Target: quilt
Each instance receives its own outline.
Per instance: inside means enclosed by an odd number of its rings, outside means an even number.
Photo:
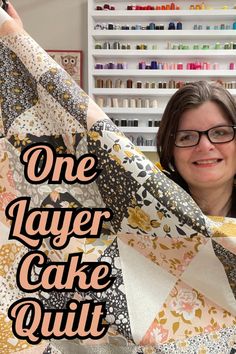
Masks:
[[[160,354],[236,354],[236,219],[205,216],[188,194],[166,177],[164,173],[147,159],[143,154],[113,123],[106,115],[70,77],[32,38],[1,10],[0,15],[0,287],[0,352],[4,354],[16,353],[25,354],[113,353]],[[50,313],[59,314],[56,322],[67,313],[70,307],[71,318],[67,320],[67,336],[60,335],[64,329],[59,328],[56,336],[51,322],[42,336],[41,327],[46,327],[47,319],[29,334],[29,328],[33,326],[33,319]],[[78,275],[77,265],[84,261],[84,267],[76,284],[65,287],[69,283],[62,274],[63,266],[68,263],[74,267],[74,273]],[[75,325],[68,329],[71,319],[81,319],[80,326],[83,330],[76,337]],[[91,311],[89,316],[80,317],[81,311]],[[42,275],[42,263],[49,275]],[[27,278],[23,269],[30,272]],[[86,335],[93,330],[93,336]],[[29,301],[35,306],[33,311]],[[57,266],[60,271],[55,275]]]

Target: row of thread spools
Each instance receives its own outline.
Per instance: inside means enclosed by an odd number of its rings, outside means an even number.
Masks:
[[[97,30],[166,30],[164,29],[173,30],[182,30],[183,26],[182,22],[178,21],[176,22],[176,23],[173,21],[169,22],[168,26],[167,27],[164,23],[158,24],[151,22],[150,23],[145,25],[141,24],[129,25],[131,24],[123,24],[103,23],[98,23],[94,25],[94,29]]]
[[[137,146],[145,146],[147,147],[156,146],[156,139],[155,134],[153,138],[146,138],[146,137],[142,135],[138,135],[137,138],[135,135],[129,134],[126,133],[126,135],[131,142]]]
[[[167,10],[179,10],[180,8],[180,6],[172,2],[173,3],[168,4],[156,5],[141,5],[131,4],[127,5],[126,10]],[[104,11],[112,10],[116,10],[116,8],[114,5],[108,4],[107,3],[103,5],[97,5],[95,9],[95,10],[99,11],[106,10]]]
[[[113,122],[118,126],[125,127],[159,127],[160,125],[160,121],[156,119],[151,119],[145,120],[144,117],[142,117],[141,124],[140,126],[139,122],[140,124],[139,119],[128,119],[120,118],[122,119],[114,118],[110,117]],[[147,124],[143,125],[144,121]]]
[[[145,146],[147,147],[156,146],[156,137],[154,138],[146,138],[142,135],[140,135],[137,137],[136,137],[133,135],[128,135],[126,134],[130,141],[137,146]]]
[[[180,20],[176,22],[172,21],[166,25],[162,23],[161,24],[157,24],[153,22],[143,25],[145,24],[128,24],[106,23],[98,23],[94,25],[94,30],[139,30],[137,31],[144,30],[183,30],[183,24]],[[217,23],[210,25],[197,24],[193,24],[192,29],[195,30],[231,30],[231,29],[235,30],[236,28],[236,22],[231,23],[233,24],[227,23]],[[187,28],[185,29],[189,29],[191,28]]]
[[[163,49],[178,50],[191,50],[189,49],[197,50],[201,50],[201,49],[205,50],[209,49],[213,50],[224,49],[236,49],[236,42],[227,42],[223,43],[217,42],[213,44],[204,43],[200,44],[196,44],[176,43],[167,42],[166,48]],[[119,50],[158,50],[160,49],[157,44],[149,44],[143,43],[132,45],[128,43],[123,43],[118,41],[112,42],[106,41],[102,43],[95,43],[95,49],[101,50],[102,49],[108,50],[112,49]]]
[[[153,5],[149,4],[141,5],[143,4],[129,4],[126,6],[126,10],[139,10],[137,11],[143,10],[145,11],[156,10],[166,11],[171,10],[180,10],[180,5],[173,2],[172,3],[162,4]],[[213,8],[212,6],[208,6],[203,2],[195,4],[193,4],[189,5],[188,9],[193,10],[212,10]],[[116,10],[116,6],[106,3],[103,5],[97,5],[94,10],[100,11],[104,10],[105,11],[112,10],[112,11]],[[221,6],[221,9],[226,10],[230,9],[228,5],[225,5]],[[236,6],[233,6],[235,10]]]
[[[145,61],[140,61],[137,65],[138,70],[235,70],[236,66],[234,62],[227,63],[223,64],[215,63],[211,63],[203,61],[189,62],[185,64],[181,62],[176,63],[170,62],[172,63],[166,62],[159,62],[153,59],[149,64]],[[110,62],[108,63],[95,63],[95,69],[100,70],[104,69],[107,70],[125,70],[129,69],[127,62]]]
[[[97,79],[95,84],[96,88],[141,88],[150,89],[150,88],[154,89],[158,88],[159,89],[178,89],[191,82],[187,81],[178,80],[160,81],[156,82],[152,81],[137,81],[130,79],[124,80],[118,79],[114,80],[108,79]],[[211,80],[208,82],[217,82],[227,89],[236,89],[236,81]]]
[[[145,98],[129,98],[107,97],[97,96],[96,99],[96,103],[102,108],[106,107],[123,108],[158,108],[158,100],[154,98],[155,99]]]
[[[124,80],[118,79],[114,80],[108,79],[97,79],[96,82],[96,88],[147,88],[145,89],[153,88],[153,89],[157,88],[161,89],[166,88],[172,89],[179,88],[187,84],[188,82],[172,80],[166,81],[157,81],[159,82],[147,81],[143,82],[141,81],[137,81],[130,79]]]

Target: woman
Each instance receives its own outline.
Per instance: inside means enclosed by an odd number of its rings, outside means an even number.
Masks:
[[[160,162],[163,168],[170,173],[170,177],[190,194],[205,214],[210,215],[216,215],[232,217],[236,217],[236,188],[234,179],[236,174],[236,103],[230,93],[222,87],[215,84],[210,84],[204,81],[200,81],[194,83],[188,84],[176,92],[167,104],[160,126],[157,136],[157,148],[160,158]]]

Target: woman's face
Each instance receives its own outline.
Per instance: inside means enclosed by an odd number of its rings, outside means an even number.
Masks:
[[[228,143],[216,144],[211,143],[206,135],[202,135],[199,144],[192,147],[182,148],[174,147],[174,159],[177,170],[191,188],[217,188],[225,184],[229,183],[232,185],[234,177],[236,173],[236,139]],[[233,123],[227,119],[218,105],[213,102],[209,101],[196,108],[191,109],[183,113],[179,123],[178,130],[196,130],[203,131],[219,125],[230,125]]]

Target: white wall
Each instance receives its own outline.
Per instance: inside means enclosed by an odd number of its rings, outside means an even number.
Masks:
[[[23,21],[25,30],[45,49],[56,49],[60,50],[64,49],[79,50],[83,50],[83,87],[87,92],[87,74],[88,70],[87,65],[87,0],[10,0],[16,9]]]

